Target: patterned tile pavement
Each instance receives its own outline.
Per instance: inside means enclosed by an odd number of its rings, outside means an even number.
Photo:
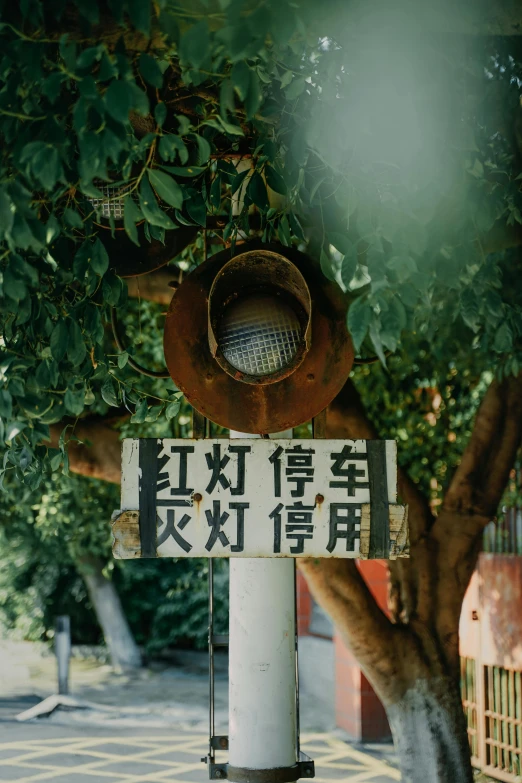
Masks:
[[[134,728],[131,736],[106,737],[44,738],[0,743],[0,781],[12,781],[18,783],[34,783],[41,781],[64,783],[203,783],[208,779],[206,769],[199,759],[206,753],[206,739],[205,735],[176,730],[173,736],[140,736]],[[317,783],[390,783],[401,780],[399,772],[384,761],[360,750],[329,734],[315,733],[302,736],[302,749],[315,760]]]

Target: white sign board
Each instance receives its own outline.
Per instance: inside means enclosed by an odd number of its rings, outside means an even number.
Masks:
[[[387,518],[387,505],[396,503],[397,478],[395,441],[254,439],[235,440],[219,439],[192,440],[184,439],[128,439],[123,442],[122,463],[122,511],[134,512],[135,524],[139,526],[139,540],[135,554],[115,553],[120,557],[258,557],[301,556],[356,558],[360,552],[361,526],[361,506],[379,502]]]

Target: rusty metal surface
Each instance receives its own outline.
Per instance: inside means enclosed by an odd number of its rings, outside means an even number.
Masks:
[[[497,666],[522,671],[522,556],[482,553],[479,559],[478,568],[479,614],[481,643],[481,660],[484,665]]]
[[[251,242],[240,247],[235,255],[248,250],[261,249],[281,254],[295,263],[306,281],[312,297],[311,347],[301,364],[292,375],[276,383],[263,386],[243,383],[234,379],[225,372],[211,355],[208,340],[208,296],[216,275],[232,256],[230,249],[212,256],[185,279],[174,295],[166,318],[164,348],[167,366],[173,379],[192,405],[212,421],[234,430],[254,434],[282,431],[309,420],[321,412],[341,390],[352,367],[354,355],[345,320],[347,306],[346,299],[338,287],[326,280],[318,267],[308,257],[290,248]]]
[[[186,247],[194,241],[199,231],[199,227],[183,227],[165,233],[165,245],[156,240],[148,242],[144,234],[143,227],[138,225],[138,235],[140,242],[140,247],[136,246],[122,229],[117,229],[113,239],[110,230],[98,232],[98,236],[104,245],[109,255],[110,265],[118,275],[124,278],[147,274],[165,265],[174,258]]]

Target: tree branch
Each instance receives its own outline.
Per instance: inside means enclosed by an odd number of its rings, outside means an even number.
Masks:
[[[179,269],[168,267],[163,267],[148,274],[127,278],[128,295],[132,298],[139,298],[168,306],[172,298],[174,290],[170,285],[170,283],[179,281]]]
[[[317,602],[330,616],[341,632],[351,650],[364,667],[384,681],[388,678],[396,679],[399,662],[394,656],[382,656],[382,649],[389,649],[394,642],[394,627],[377,604],[353,560],[330,558],[317,559],[306,558],[297,560],[297,565],[306,578],[312,594]]]
[[[71,441],[68,446],[69,464],[71,471],[82,475],[115,483],[121,483],[121,443],[118,432],[110,427],[107,419],[92,417],[78,422],[74,429],[74,433],[81,441],[85,441],[85,445]],[[63,423],[58,423],[50,426],[51,437],[49,445],[57,449],[60,435],[63,429]]]
[[[511,377],[501,382],[493,381],[487,391],[477,413],[471,437],[446,493],[441,511],[460,514],[467,517],[477,516],[480,524],[494,516],[508,480],[509,474],[522,439],[522,373],[516,378]]]

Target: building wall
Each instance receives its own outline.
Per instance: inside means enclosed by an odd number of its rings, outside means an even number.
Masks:
[[[321,703],[323,711],[328,711],[328,703],[332,706],[334,724],[344,730],[353,739],[359,741],[384,740],[391,736],[384,709],[357,662],[324,614],[314,603],[303,576],[298,572],[297,582],[300,688],[307,694],[313,694]],[[387,599],[387,571],[384,561],[359,561],[358,565],[379,605],[386,611]]]

